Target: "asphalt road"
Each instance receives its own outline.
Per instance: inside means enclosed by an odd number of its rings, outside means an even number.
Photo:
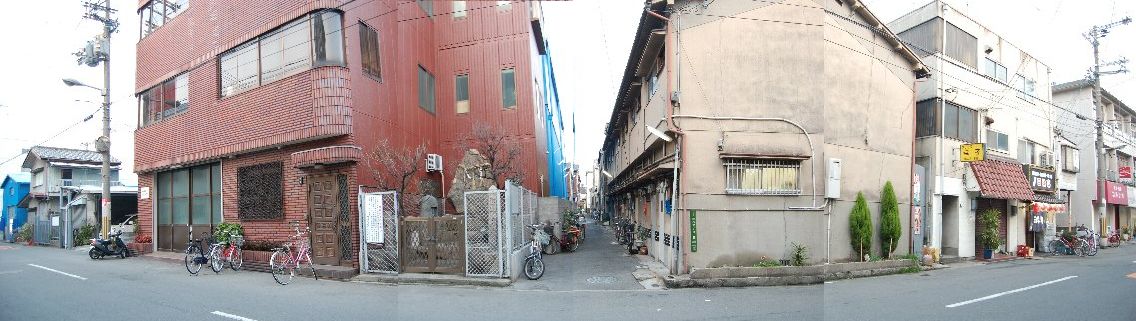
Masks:
[[[1062,256],[988,264],[958,264],[950,268],[920,273],[838,281],[825,285],[824,320],[1088,320],[1101,321],[1105,320],[1128,321],[1136,319],[1136,245],[1128,244],[1118,248],[1101,250],[1096,257]]]
[[[142,258],[90,260],[84,252],[0,243],[0,320],[449,320],[527,320],[550,319],[591,320],[1136,320],[1136,274],[1136,245],[1104,250],[1096,258],[1058,258],[1000,263],[991,265],[961,264],[945,269],[921,273],[838,281],[823,285],[784,287],[647,290],[628,286],[589,288],[583,279],[610,272],[588,272],[594,265],[560,271],[550,263],[547,286],[531,280],[506,288],[401,285],[397,286],[300,278],[287,286],[278,286],[267,273],[226,271],[216,275],[206,267],[199,276],[190,276],[180,264]],[[628,257],[596,253],[587,258],[615,261],[607,264],[619,270],[626,268]]]

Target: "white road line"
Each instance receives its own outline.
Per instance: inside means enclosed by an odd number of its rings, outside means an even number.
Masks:
[[[219,311],[213,311],[212,314],[232,319],[244,321],[257,321],[257,320],[244,317],[227,313]]]
[[[1063,278],[1034,285],[1026,287],[999,293],[976,299],[961,302],[948,305],[945,306],[948,308],[952,308],[961,306],[982,301],[998,297],[1005,295],[1019,292],[1043,286],[1067,280],[1078,277],[1076,276],[1069,276]]]
[[[30,266],[36,267],[42,269],[54,272],[68,276],[82,280],[87,280],[87,278],[72,274],[53,269],[38,265],[34,264],[27,264]]]

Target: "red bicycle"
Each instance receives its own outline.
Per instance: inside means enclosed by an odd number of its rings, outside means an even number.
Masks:
[[[224,267],[225,263],[228,263],[230,268],[235,271],[240,270],[243,262],[243,256],[241,248],[245,242],[242,235],[230,234],[228,240],[214,244],[211,248],[210,255],[210,262],[211,268],[215,273],[219,273]]]
[[[1110,228],[1109,236],[1107,240],[1108,241],[1107,246],[1112,247],[1119,247],[1121,243],[1121,237],[1119,233],[1117,233],[1115,229]]]

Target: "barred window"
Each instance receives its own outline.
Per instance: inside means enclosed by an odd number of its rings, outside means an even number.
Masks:
[[[774,159],[726,159],[724,164],[726,171],[726,192],[730,194],[763,195],[796,195],[801,193],[799,182],[800,160]]]
[[[241,221],[252,220],[270,220],[283,218],[283,169],[282,162],[274,162],[238,168],[239,207],[239,217]]]

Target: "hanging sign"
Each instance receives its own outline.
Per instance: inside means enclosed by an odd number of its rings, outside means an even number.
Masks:
[[[1027,179],[1032,190],[1044,192],[1052,192],[1056,191],[1055,171],[1050,169],[1042,168],[1029,165],[1023,165]]]
[[[366,227],[364,236],[367,243],[385,243],[384,222],[384,214],[382,195],[377,193],[368,193],[363,195],[365,222]]]
[[[698,235],[697,224],[696,211],[691,209],[690,214],[690,252],[698,252]]]
[[[1128,205],[1128,199],[1127,186],[1109,181],[1105,181],[1105,199],[1108,204],[1115,204]]]
[[[922,207],[918,206],[914,206],[912,209],[911,225],[912,229],[912,234],[917,235],[921,234],[922,226]]]
[[[1132,178],[1132,167],[1130,166],[1123,166],[1119,167],[1119,178]]]
[[[974,143],[972,144],[965,144],[961,145],[960,150],[960,155],[961,161],[966,162],[975,162],[985,160],[985,148],[983,143]]]
[[[1046,230],[1046,223],[1045,212],[1039,211],[1031,211],[1031,222],[1030,227],[1031,227],[1030,231],[1035,232],[1040,232]]]

